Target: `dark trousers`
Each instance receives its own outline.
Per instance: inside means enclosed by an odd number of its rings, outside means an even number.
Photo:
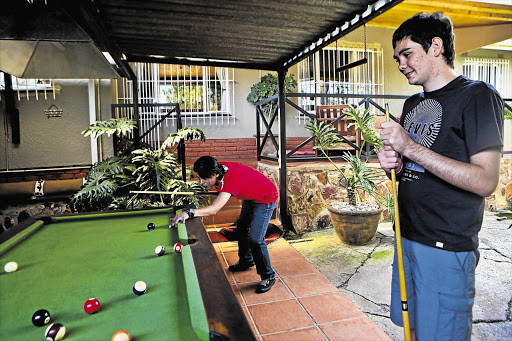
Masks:
[[[239,235],[238,245],[239,249],[238,253],[241,262],[246,263],[255,263],[257,272],[263,279],[268,278],[275,279],[275,273],[271,265],[267,246],[265,242],[265,234],[270,220],[277,202],[265,204],[252,202],[254,201],[244,200],[243,202],[240,216],[237,222],[237,231]]]

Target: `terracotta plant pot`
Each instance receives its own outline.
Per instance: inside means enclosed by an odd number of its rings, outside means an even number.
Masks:
[[[339,239],[344,243],[351,245],[364,245],[368,243],[372,240],[376,233],[381,214],[384,209],[377,205],[366,203],[360,203],[355,207],[346,203],[333,203],[328,206],[328,208],[334,229]]]

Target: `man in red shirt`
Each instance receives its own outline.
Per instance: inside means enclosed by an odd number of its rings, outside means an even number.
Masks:
[[[271,265],[268,250],[265,241],[265,234],[278,198],[278,192],[275,184],[264,175],[253,168],[242,164],[231,162],[225,162],[221,165],[215,158],[208,156],[203,156],[196,161],[193,168],[197,175],[202,186],[209,190],[216,187],[219,194],[211,205],[197,209],[190,209],[176,215],[171,221],[171,226],[192,217],[200,217],[214,215],[227,203],[231,196],[243,200],[241,212],[237,222],[238,241],[239,251],[239,261],[228,268],[230,272],[242,271],[256,265],[257,273],[261,276],[261,280],[256,289],[257,294],[269,291],[275,282],[275,273]]]

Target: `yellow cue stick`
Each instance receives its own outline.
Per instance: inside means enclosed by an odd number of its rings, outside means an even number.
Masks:
[[[218,192],[183,192],[175,191],[177,192],[167,191],[130,191],[130,193],[141,194],[153,194],[172,195],[218,195]]]
[[[399,214],[397,194],[396,178],[395,169],[391,169],[391,176],[393,191],[394,207],[395,225],[395,229],[397,249],[397,254],[399,275],[400,293],[402,309],[402,314],[404,330],[404,335],[405,341],[411,341],[410,330],[407,296],[405,279],[404,266],[401,236]],[[386,120],[389,121],[390,120],[389,111],[389,106],[387,102],[385,107],[386,115]]]

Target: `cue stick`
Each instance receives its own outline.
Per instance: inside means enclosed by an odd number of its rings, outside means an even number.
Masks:
[[[175,191],[177,192],[165,191],[130,191],[130,193],[143,194],[154,194],[173,195],[217,195],[220,193],[216,192],[191,192],[193,191],[187,192],[183,192]]]
[[[401,237],[399,214],[397,194],[396,179],[395,169],[391,169],[391,175],[393,190],[394,207],[395,225],[395,229],[397,249],[398,268],[399,272],[400,296],[401,300],[404,335],[405,341],[410,341],[410,328],[407,297],[406,288],[404,268],[403,255]],[[385,106],[386,116],[386,121],[390,121],[389,108],[388,102]]]

